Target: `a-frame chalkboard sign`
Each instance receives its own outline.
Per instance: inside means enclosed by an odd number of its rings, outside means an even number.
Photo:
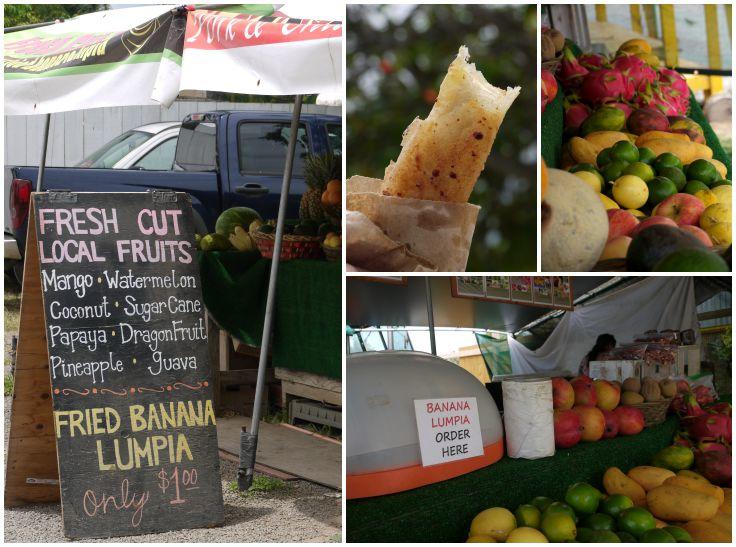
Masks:
[[[128,193],[86,193],[52,192],[32,194],[29,213],[19,334],[6,473],[5,506],[61,500],[65,536],[74,538],[111,537],[217,525],[223,522],[222,494],[204,307],[198,270],[191,203],[187,194],[170,192]]]

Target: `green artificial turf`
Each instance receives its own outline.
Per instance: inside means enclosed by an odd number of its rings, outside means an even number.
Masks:
[[[568,485],[582,480],[601,488],[602,475],[608,467],[616,466],[625,471],[635,466],[649,464],[655,453],[670,444],[678,425],[678,418],[670,417],[662,424],[646,429],[639,435],[581,444],[570,449],[560,450],[552,457],[536,460],[515,460],[507,457],[485,468],[447,481],[392,495],[347,501],[346,524],[347,542],[465,542],[472,517],[483,510],[497,505],[512,509],[540,495],[562,500]]]

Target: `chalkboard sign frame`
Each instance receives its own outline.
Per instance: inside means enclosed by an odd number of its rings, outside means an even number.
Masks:
[[[140,193],[53,193],[32,194],[29,216],[19,338],[6,476],[5,501],[7,507],[28,503],[57,501],[61,494],[65,536],[74,538],[121,536],[189,528],[216,526],[224,522],[215,418],[201,422],[201,431],[179,427],[173,429],[189,439],[205,479],[195,487],[192,478],[198,468],[175,465],[157,465],[154,483],[162,492],[152,492],[151,467],[145,480],[137,482],[150,490],[141,489],[137,503],[134,488],[138,471],[122,480],[116,492],[96,492],[96,487],[102,485],[105,471],[97,470],[98,476],[89,475],[90,469],[79,470],[74,481],[58,480],[60,466],[63,478],[80,462],[70,458],[57,441],[54,412],[64,398],[94,396],[99,398],[94,407],[115,408],[109,401],[113,391],[92,387],[78,390],[53,386],[49,364],[46,311],[41,283],[41,270],[37,224],[37,202],[52,203],[93,199],[96,195],[121,209],[135,201],[145,200],[151,203],[151,210],[180,208],[181,229],[180,240],[187,240],[193,253],[190,270],[196,280],[194,295],[201,304],[200,322],[204,320],[205,313],[196,261],[191,203],[187,194],[170,192]],[[205,331],[204,344],[200,343],[199,382],[178,382],[172,377],[160,386],[151,386],[141,381],[124,396],[150,404],[152,394],[160,389],[171,405],[177,394],[197,392],[199,397],[180,397],[185,404],[213,405],[212,376],[207,356]],[[79,491],[85,501],[72,506],[67,499],[82,477],[88,477],[95,486]],[[80,508],[97,520],[91,524],[79,524]],[[185,480],[192,489],[188,500],[178,492],[180,483]],[[133,433],[123,428],[116,434],[129,442]],[[107,449],[98,448],[97,458],[102,468],[101,454]],[[122,507],[117,511],[101,511],[116,505]],[[149,520],[141,526],[143,512]],[[125,515],[116,521],[113,515]],[[122,473],[116,469],[107,473]],[[63,445],[64,436],[58,436]],[[121,389],[115,397],[120,398]]]

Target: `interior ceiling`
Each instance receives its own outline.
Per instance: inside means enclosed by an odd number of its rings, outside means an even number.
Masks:
[[[390,325],[424,327],[428,326],[425,276],[410,276],[405,286],[365,280],[358,277],[348,277],[346,287],[346,316],[348,325],[355,328]],[[452,296],[450,278],[446,276],[429,276],[432,295],[435,327],[473,328],[507,332],[515,332],[550,312],[550,308],[458,298]],[[730,277],[695,277],[696,299],[699,303],[724,290],[732,290]],[[610,281],[612,276],[573,276],[572,281],[574,300]],[[641,277],[622,277],[619,282],[605,290],[611,290],[640,281]]]

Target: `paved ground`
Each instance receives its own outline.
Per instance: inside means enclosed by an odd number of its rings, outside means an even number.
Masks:
[[[304,481],[288,481],[283,487],[267,492],[253,493],[246,497],[230,490],[227,485],[235,478],[236,468],[233,463],[220,460],[225,513],[225,524],[220,528],[188,530],[128,537],[122,541],[129,542],[341,542],[341,499],[339,493],[324,487]],[[5,509],[4,514],[4,542],[57,542],[64,541],[62,529],[60,504],[33,504],[22,508]],[[8,353],[13,324],[12,320],[5,334],[5,374],[9,374]],[[10,397],[5,397],[5,453],[7,453],[7,440],[10,412]],[[6,312],[9,303],[6,295]]]

